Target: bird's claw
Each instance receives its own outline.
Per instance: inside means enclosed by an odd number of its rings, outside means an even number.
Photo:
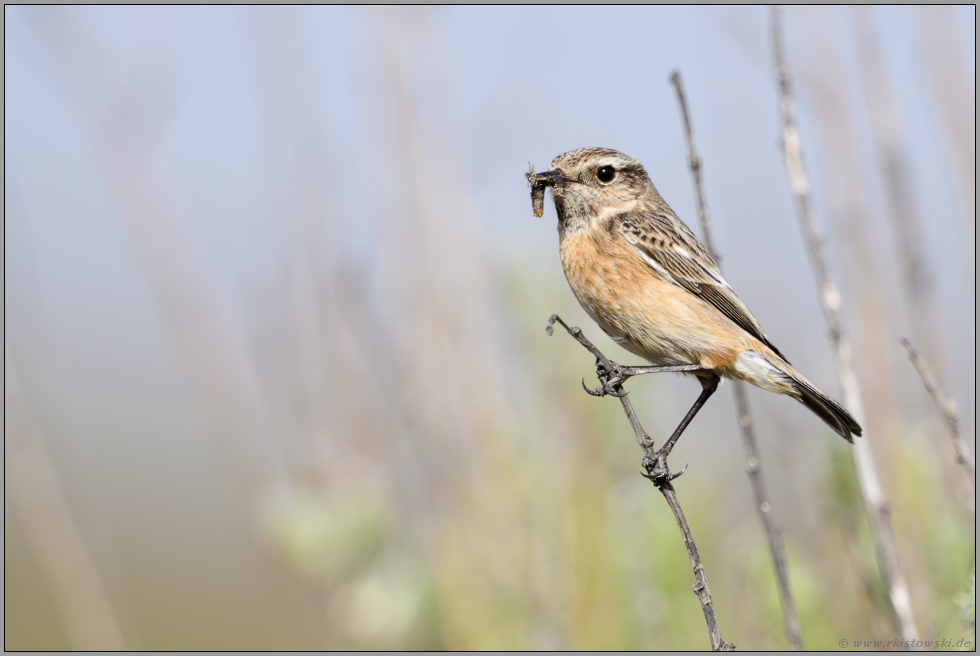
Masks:
[[[602,387],[600,387],[595,390],[590,389],[586,384],[584,378],[582,380],[582,386],[585,391],[589,394],[596,397],[600,397],[605,395]]]
[[[628,392],[619,388],[618,383],[614,384],[611,384],[600,379],[601,385],[593,390],[587,386],[583,377],[582,382],[583,389],[589,394],[596,397],[611,396],[618,398],[623,398],[627,396]]]
[[[625,375],[620,365],[610,362],[608,367],[602,362],[597,362],[597,376],[601,385],[594,390],[587,388],[583,379],[583,386],[590,395],[599,397],[604,396],[612,396],[618,398],[624,398],[628,393],[620,386],[631,376]]]

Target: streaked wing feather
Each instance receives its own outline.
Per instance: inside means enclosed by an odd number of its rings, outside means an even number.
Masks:
[[[789,362],[768,340],[761,327],[746,307],[728,285],[703,245],[679,219],[674,219],[670,232],[662,229],[671,217],[660,215],[653,221],[626,220],[623,224],[623,234],[651,266],[656,274],[678,285],[712,305],[745,331],[765,344],[784,360]]]

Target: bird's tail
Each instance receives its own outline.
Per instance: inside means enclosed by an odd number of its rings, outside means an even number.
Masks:
[[[798,394],[796,398],[849,442],[853,443],[852,435],[861,436],[862,428],[850,414],[838,403],[823,393],[801,375],[790,367],[786,367],[788,373],[792,379],[795,390]]]
[[[784,359],[760,343],[755,350],[745,350],[736,359],[733,376],[751,383],[765,390],[790,396],[801,402],[849,442],[853,442],[852,435],[862,435],[862,429],[852,416],[838,403],[824,394],[798,372]]]

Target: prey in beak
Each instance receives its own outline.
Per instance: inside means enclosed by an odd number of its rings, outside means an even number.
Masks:
[[[531,189],[532,207],[535,217],[543,216],[545,189],[552,186],[554,196],[561,197],[565,192],[565,184],[576,181],[566,177],[560,170],[552,170],[540,173],[536,173],[533,165],[529,165],[529,170],[525,176]]]

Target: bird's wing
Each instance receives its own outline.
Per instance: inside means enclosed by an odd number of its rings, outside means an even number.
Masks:
[[[720,270],[703,245],[684,223],[670,213],[657,213],[640,215],[626,215],[620,225],[620,231],[658,276],[667,281],[676,284],[712,305],[745,331],[768,346],[780,357],[786,360],[769,341],[757,321],[722,276]]]

